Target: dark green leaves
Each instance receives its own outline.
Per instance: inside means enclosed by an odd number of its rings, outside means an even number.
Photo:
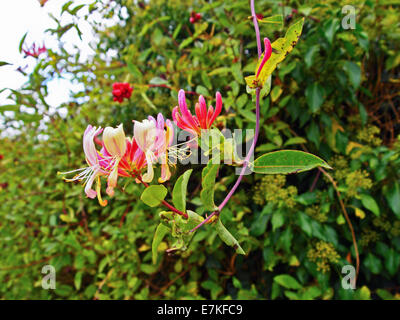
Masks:
[[[307,171],[313,169],[317,167],[331,168],[325,161],[314,155],[305,152],[293,150],[283,150],[265,154],[254,161],[252,168],[254,173],[271,174],[286,174]]]
[[[160,204],[164,199],[168,192],[166,188],[162,185],[151,185],[144,190],[140,198],[146,204],[151,207],[154,207]]]

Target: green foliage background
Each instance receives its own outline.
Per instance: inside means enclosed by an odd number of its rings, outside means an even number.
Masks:
[[[282,35],[290,23],[306,15],[303,33],[295,49],[273,74],[271,95],[263,100],[261,107],[262,125],[256,154],[284,148],[306,150],[323,158],[335,169],[330,173],[337,185],[356,234],[361,264],[356,290],[345,290],[341,288],[342,266],[355,263],[356,259],[351,235],[332,183],[316,170],[289,176],[246,176],[242,184],[221,215],[222,222],[231,230],[248,255],[240,256],[221,242],[212,226],[205,226],[197,232],[188,250],[179,254],[165,254],[169,238],[162,243],[156,265],[152,264],[151,244],[161,209],[148,207],[139,200],[142,187],[133,183],[119,189],[105,208],[85,196],[80,184],[66,184],[57,173],[85,166],[81,137],[87,125],[114,126],[123,123],[126,132],[132,132],[132,119],[140,120],[159,111],[169,118],[177,100],[177,90],[181,88],[197,92],[211,99],[217,89],[222,93],[224,108],[220,122],[230,128],[255,128],[254,103],[246,90],[244,77],[254,72],[256,61],[256,43],[248,1],[151,1],[147,4],[130,0],[120,0],[79,7],[66,4],[64,14],[88,18],[95,10],[105,18],[118,18],[121,22],[105,29],[93,23],[98,39],[95,56],[86,63],[79,62],[79,52],[69,52],[62,46],[40,58],[25,87],[9,93],[16,105],[0,106],[1,120],[6,127],[17,128],[20,134],[1,138],[0,183],[0,296],[4,299],[265,299],[398,299],[400,252],[400,203],[399,84],[400,47],[399,4],[394,1],[351,1],[357,11],[356,30],[341,28],[343,1],[285,1],[283,6],[274,1],[256,1],[256,11],[266,16],[285,14],[285,27],[260,23],[261,34],[273,40]],[[46,103],[47,81],[66,74],[85,87],[84,91],[74,94],[69,103],[58,107],[68,109],[68,115],[63,117]],[[195,166],[189,185],[188,208],[204,214],[198,194],[202,166]],[[129,82],[135,86],[130,102],[119,104],[112,101],[111,88],[113,82]],[[220,201],[236,177],[232,168],[224,168],[216,185],[216,202]],[[57,290],[41,289],[41,268],[47,264],[54,265],[57,271]],[[76,25],[61,25],[51,31],[60,41],[66,32],[80,32]],[[176,179],[187,167],[177,166],[175,177],[164,185],[171,191]],[[193,25],[188,22],[192,9],[202,14],[202,19]],[[161,85],[169,87],[150,87],[146,84]]]

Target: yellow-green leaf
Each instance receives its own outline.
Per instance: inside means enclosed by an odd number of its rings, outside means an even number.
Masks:
[[[292,51],[298,40],[301,34],[304,21],[304,17],[298,21],[290,26],[287,31],[283,38],[279,38],[271,44],[272,48],[272,53],[270,58],[266,62],[258,76],[250,76],[245,78],[247,85],[251,88],[263,87],[266,80],[272,73],[276,68],[279,63],[283,61],[288,54]],[[258,62],[255,72],[256,75],[261,63],[263,58],[263,54]]]

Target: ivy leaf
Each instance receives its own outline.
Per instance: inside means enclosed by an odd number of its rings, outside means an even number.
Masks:
[[[158,248],[160,244],[165,236],[170,230],[169,228],[162,223],[160,223],[157,227],[153,238],[152,245],[152,260],[153,264],[156,264],[157,260],[158,252]]]
[[[179,210],[183,212],[187,211],[186,210],[186,195],[188,182],[193,169],[189,169],[191,170],[188,170],[178,178],[173,189],[172,196],[172,200],[175,207]]]
[[[158,205],[163,201],[167,194],[167,189],[162,185],[154,185],[147,187],[143,192],[140,198],[144,203],[151,207],[154,207]]]
[[[253,75],[245,78],[246,82],[249,87],[253,89],[258,87],[262,88],[264,84],[268,78],[276,68],[278,64],[284,60],[285,58],[293,49],[301,35],[304,22],[304,17],[290,26],[287,31],[283,38],[279,38],[271,44],[273,50],[270,58],[266,62],[257,78],[255,75]],[[262,55],[258,62],[257,66],[255,70],[256,75],[262,61],[263,57]]]
[[[235,251],[239,254],[245,255],[244,251],[238,242],[222,223],[220,219],[218,219],[216,225],[216,229],[219,236],[223,242],[229,246],[230,246],[237,250]]]
[[[214,191],[216,176],[218,172],[219,168],[219,164],[212,164],[212,158],[202,172],[202,190],[200,194],[200,198],[206,209],[212,211],[216,210],[217,208],[214,202]]]
[[[276,276],[272,279],[280,285],[288,289],[301,289],[302,287],[300,283],[293,277],[289,275],[285,274],[280,275]]]
[[[253,164],[252,167],[253,172],[257,173],[268,174],[287,174],[307,171],[317,167],[322,167],[332,169],[325,161],[316,156],[309,153],[304,152],[295,150],[282,150],[265,154],[256,159]]]

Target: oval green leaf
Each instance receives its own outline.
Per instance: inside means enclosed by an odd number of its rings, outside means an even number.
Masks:
[[[301,172],[310,170],[317,167],[331,168],[325,161],[316,156],[312,154],[300,151],[294,150],[282,150],[265,154],[256,159],[253,164],[252,168],[253,172],[257,173],[268,174],[287,174]]]
[[[158,205],[163,201],[167,194],[167,189],[162,185],[152,185],[145,189],[140,197],[142,201],[146,204],[151,207],[154,207]]]

